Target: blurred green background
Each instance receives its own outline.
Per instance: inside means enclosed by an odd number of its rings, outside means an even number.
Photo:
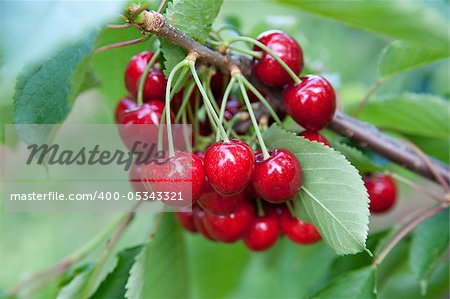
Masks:
[[[190,261],[195,294],[202,298],[263,298],[267,297],[276,298],[301,298],[329,281],[328,270],[333,266],[334,254],[323,243],[309,247],[300,247],[284,241],[265,254],[250,254],[242,244],[228,245],[213,244],[197,236],[187,236],[189,243]],[[311,71],[324,73],[338,91],[341,107],[351,107],[360,100],[377,78],[377,59],[389,40],[339,23],[266,1],[225,1],[217,23],[231,18],[239,21],[243,33],[254,37],[266,29],[282,29],[298,39],[304,51],[306,66]],[[58,261],[82,245],[115,218],[116,214],[106,213],[7,213],[0,200],[0,289],[5,290],[32,273]],[[142,49],[142,44],[127,48],[129,55],[118,57],[115,52],[98,54],[93,61],[94,68],[108,64],[108,68],[102,68],[112,78],[99,89],[90,90],[81,94],[76,101],[67,121],[75,123],[113,123],[112,107],[125,92],[123,81],[123,71],[130,56]],[[449,59],[393,77],[376,92],[376,96],[407,92],[432,93],[448,99],[450,95],[449,84]],[[407,253],[405,246],[400,246],[389,257],[379,276],[380,298],[421,298],[418,285],[407,267],[407,259],[397,259]],[[431,203],[410,189],[402,187],[398,206],[390,214],[371,218],[371,232],[380,231],[411,211]],[[152,227],[153,215],[138,213],[137,218],[114,251],[142,243]],[[444,261],[434,275],[427,298],[442,298],[448,290],[448,264]],[[449,1],[420,1],[425,5],[442,15],[449,22]],[[135,30],[124,30],[119,33],[124,40],[138,36]],[[105,44],[115,32],[103,33],[101,39]],[[382,278],[384,273],[393,271],[397,274],[387,279]],[[427,182],[418,182],[432,189],[436,187]],[[6,147],[0,145],[0,152],[9,151]],[[93,260],[98,250],[86,259]],[[108,270],[114,265],[114,260],[110,260]],[[273,293],[260,293],[269,289]],[[261,285],[271,286],[260,290]],[[44,292],[41,298],[47,298]]]

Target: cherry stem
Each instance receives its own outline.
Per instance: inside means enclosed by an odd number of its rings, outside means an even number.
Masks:
[[[195,82],[191,82],[186,88],[183,94],[182,103],[177,114],[175,118],[175,122],[178,122],[182,116],[187,106],[187,103],[189,103],[190,97],[192,93],[195,86]]]
[[[105,26],[106,29],[125,29],[131,27],[131,24],[127,23],[125,24],[110,24]]]
[[[289,201],[286,202],[286,205],[292,216],[293,217],[297,217],[296,214],[297,214],[296,211],[295,206],[294,208],[293,202],[289,200]]]
[[[170,108],[171,94],[171,88],[172,82],[176,73],[181,69],[186,66],[187,62],[189,61],[185,59],[177,64],[172,70],[169,75],[167,82],[166,88],[165,103],[165,114],[167,129],[168,140],[169,158],[173,157],[175,156],[175,152],[174,148],[172,131],[171,122]]]
[[[269,159],[270,155],[265,144],[261,133],[259,129],[259,126],[257,121],[246,90],[242,79],[242,75],[239,73],[234,76],[237,76],[238,83],[240,88],[248,111],[257,137],[263,154],[264,160]]]
[[[183,135],[186,149],[188,152],[192,152],[192,146],[191,141],[188,130],[187,125],[187,117],[186,110],[184,110],[182,114],[182,121]]]
[[[240,48],[232,45],[227,45],[226,43],[210,40],[207,41],[207,42],[212,45],[217,47],[221,47],[224,46],[236,52],[240,52],[239,53],[248,55],[254,57],[258,59],[262,58],[262,53],[259,51],[255,51],[247,49]]]
[[[424,187],[420,186],[412,181],[399,175],[395,173],[389,173],[393,178],[409,186],[419,192],[420,192],[425,195],[432,199],[440,201],[444,201],[445,199],[444,197],[440,195],[428,190]]]
[[[188,68],[186,64],[186,67],[183,68],[175,83],[173,88],[172,89],[171,94],[171,98],[173,98],[173,97],[177,91],[177,89],[178,91],[183,84],[184,78],[184,77],[187,73],[189,70],[189,66]]]
[[[265,216],[265,214],[261,200],[262,199],[257,198],[256,200],[257,214],[260,218],[261,217]]]
[[[146,80],[147,80],[147,77],[150,71],[160,54],[160,50],[158,49],[150,60],[143,73],[139,81],[137,97],[137,102],[140,107],[143,103],[143,92]]]
[[[216,100],[213,94],[211,87],[211,80],[212,76],[211,73],[206,76],[205,80],[202,80],[202,86],[206,87],[206,91],[212,105],[216,114],[220,113],[219,112],[219,108],[217,104]]]
[[[252,38],[244,36],[238,36],[228,40],[226,44],[229,45],[232,43],[240,41],[248,42],[253,44],[260,48],[264,51],[266,52],[276,60],[291,77],[295,83],[297,85],[301,83],[300,79],[284,61],[273,51],[265,45],[262,43]]]
[[[362,110],[367,103],[369,99],[375,92],[384,82],[382,79],[378,79],[372,84],[364,96],[360,101],[353,113],[353,117],[358,118]]]
[[[217,134],[221,134],[224,141],[227,142],[229,141],[228,137],[221,123],[219,122],[219,118],[216,113],[208,97],[208,96],[201,83],[195,68],[195,62],[193,61],[189,61],[189,66],[191,70],[191,72],[204,101],[206,109],[210,112],[212,117],[216,123],[218,127]]]
[[[282,122],[276,113],[273,109],[270,104],[258,90],[243,76],[242,75],[242,80],[244,84],[258,99],[266,108],[269,112],[270,114],[279,126],[282,126]]]
[[[222,123],[224,118],[224,115],[226,110],[226,106],[228,99],[229,96],[232,90],[234,82],[236,81],[235,77],[232,77],[229,82],[224,92],[222,99],[222,101],[219,114],[219,122]],[[216,137],[216,143],[218,140],[218,134]]]
[[[443,203],[430,209],[425,210],[403,227],[392,239],[384,248],[373,261],[373,266],[378,267],[383,261],[390,251],[409,233],[418,225],[425,220],[435,215],[441,211],[448,207],[448,203]]]
[[[161,12],[166,2],[166,0],[162,0],[157,10],[158,13],[162,13]]]
[[[104,46],[100,47],[94,51],[96,52],[94,53],[98,53],[106,51],[112,49],[127,46],[137,44],[145,41],[149,39],[151,35],[150,34],[146,34],[145,36],[140,38],[128,41],[120,42]]]

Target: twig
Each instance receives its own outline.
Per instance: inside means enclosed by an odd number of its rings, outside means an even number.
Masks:
[[[121,47],[127,46],[140,43],[145,41],[149,39],[151,35],[148,34],[143,37],[136,39],[128,41],[120,42],[104,46],[100,47],[94,51],[96,52],[94,53],[98,53],[106,51],[112,49],[116,48]]]
[[[127,23],[128,24],[114,24],[106,25],[105,28],[110,29],[125,29],[131,27],[131,24]]]

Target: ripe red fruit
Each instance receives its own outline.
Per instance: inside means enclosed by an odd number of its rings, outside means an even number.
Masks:
[[[177,151],[173,157],[164,162],[158,163],[152,163],[144,165],[142,171],[142,178],[145,184],[149,185],[149,191],[158,192],[177,192],[176,200],[171,200],[171,194],[168,199],[163,196],[163,203],[168,205],[183,206],[188,206],[195,203],[201,195],[202,189],[205,182],[205,174],[202,161],[200,158],[191,153]],[[181,201],[180,197],[177,193],[181,193]]]
[[[295,156],[290,152],[284,149],[277,149],[271,153],[271,155],[267,160],[263,160],[263,154],[258,154],[255,158],[255,170],[253,178],[252,185],[256,193],[265,200],[272,203],[281,203],[287,201],[298,192],[301,186],[302,174],[301,165]]]
[[[244,190],[250,183],[253,175],[254,167],[254,157],[252,149],[244,142],[237,140],[231,140],[227,142],[217,142],[207,149],[204,159],[205,171],[210,183],[216,191],[222,195],[227,196],[236,194]]]
[[[331,146],[327,139],[323,136],[317,133],[317,132],[304,131],[300,133],[299,132],[298,136],[301,136],[309,140],[310,141],[315,141],[321,143],[322,143],[327,146],[331,147]]]
[[[295,40],[284,32],[272,30],[273,31],[267,31],[258,36],[258,40],[277,54],[291,69],[296,74],[300,74],[303,68],[303,53],[301,47]],[[256,76],[267,86],[280,87],[292,82],[292,78],[274,58],[267,53],[263,51],[262,57],[260,59],[256,59],[253,69]],[[253,46],[255,51],[261,50],[258,46]]]
[[[197,232],[197,230],[195,226],[193,212],[191,209],[185,209],[181,208],[176,211],[176,217],[181,226],[186,230],[193,233]]]
[[[207,239],[211,241],[216,241],[211,235],[206,228],[205,225],[206,212],[200,207],[198,205],[194,205],[192,208],[194,225],[197,231]]]
[[[229,214],[235,211],[245,200],[245,191],[239,193],[235,195],[227,196],[223,196],[216,192],[208,181],[206,181],[202,194],[198,200],[198,204],[206,211],[213,214],[220,215],[224,215]]]
[[[391,176],[389,175],[378,173],[373,174],[368,174],[363,177],[364,183],[369,195],[370,201],[369,208],[372,213],[382,213],[387,211],[392,208],[396,201],[397,194],[397,190],[395,182]]]
[[[139,84],[140,79],[154,53],[148,51],[144,51],[133,56],[130,60],[126,68],[125,73],[125,84],[130,94],[136,97],[137,95]],[[144,87],[143,94],[143,98],[144,102],[157,99],[162,101],[164,98],[166,83],[166,79],[163,73],[159,69],[152,67],[147,77]]]
[[[251,203],[244,201],[233,213],[226,215],[217,215],[208,213],[206,214],[205,223],[206,228],[212,237],[217,240],[227,243],[231,243],[235,242],[241,238],[246,232],[254,216],[254,209]]]
[[[139,164],[133,163],[129,171],[129,179],[133,189],[136,192],[147,192],[147,190],[141,178],[142,168],[143,164]]]
[[[125,112],[127,110],[137,107],[137,103],[134,100],[129,97],[123,97],[118,103],[116,107],[115,114],[115,120],[118,124],[122,123],[122,119]]]
[[[265,214],[264,216],[256,216],[252,221],[247,232],[243,238],[244,243],[250,250],[255,251],[262,251],[267,249],[273,246],[276,242],[279,236],[280,227],[279,226],[279,218],[276,210],[266,207],[264,208]]]
[[[284,234],[292,241],[296,243],[305,245],[315,243],[321,240],[321,236],[314,225],[310,223],[304,222],[297,218],[292,216],[290,212],[286,207],[282,211],[280,219],[281,228]]]
[[[302,81],[301,84],[288,86],[284,92],[284,104],[289,115],[299,124],[308,131],[316,132],[327,126],[331,121],[335,112],[336,108],[335,91],[329,82],[323,77],[315,75],[310,75],[300,78]]]

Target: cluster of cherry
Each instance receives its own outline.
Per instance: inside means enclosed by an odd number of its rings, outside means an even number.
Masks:
[[[182,226],[188,231],[201,233],[206,239],[228,243],[242,239],[248,248],[255,251],[265,250],[274,245],[281,233],[298,244],[310,244],[322,239],[313,224],[304,222],[293,215],[295,208],[291,198],[300,191],[302,180],[302,168],[295,155],[284,149],[277,149],[269,153],[261,144],[262,151],[254,150],[245,142],[235,139],[214,142],[212,138],[210,146],[204,151],[189,153],[185,151],[174,151],[167,163],[134,166],[131,171],[134,177],[139,176],[143,181],[133,182],[134,190],[169,191],[179,188],[174,185],[190,177],[189,189],[192,207],[192,212],[178,206],[177,218]],[[257,78],[267,86],[275,88],[284,88],[284,105],[289,115],[306,130],[299,134],[307,139],[330,146],[329,142],[317,132],[324,128],[331,122],[336,108],[335,93],[330,83],[323,77],[316,75],[309,75],[298,78],[291,74],[300,74],[303,68],[303,54],[300,46],[291,36],[279,31],[269,31],[259,35],[258,40],[266,49],[256,46],[253,50],[260,53],[254,60],[253,71]],[[149,63],[155,61],[154,53],[142,52],[131,58],[125,73],[125,83],[130,95],[118,103],[115,116],[118,124],[126,125],[145,124],[160,124],[165,106],[164,101],[167,81],[157,64],[148,69]],[[231,119],[243,106],[236,98],[230,99],[226,104],[224,116],[225,120]],[[223,94],[225,74],[216,73],[210,82],[212,91],[218,94]],[[170,111],[186,108],[180,103],[181,94],[175,94],[171,100]],[[209,122],[203,120],[203,135],[209,135],[212,130]],[[140,80],[144,72],[148,72],[145,82]],[[370,193],[372,186],[368,177],[367,184]],[[140,96],[143,103],[138,105],[136,99]],[[285,65],[280,64],[280,59]]]

